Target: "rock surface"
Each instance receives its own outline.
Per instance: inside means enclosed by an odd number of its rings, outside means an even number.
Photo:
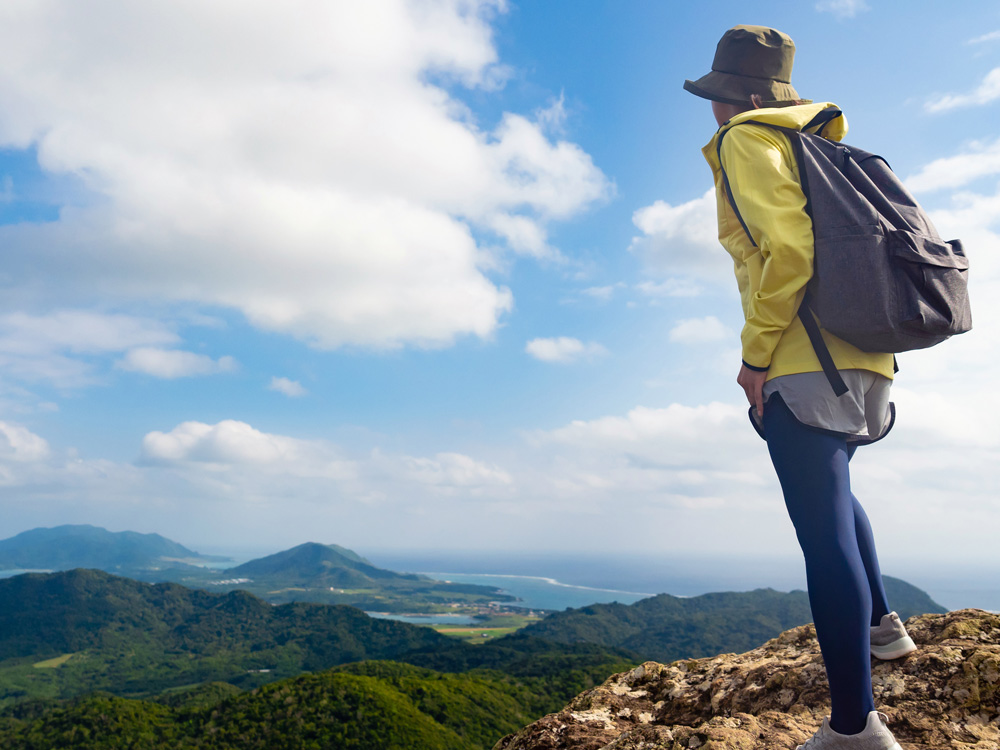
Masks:
[[[812,624],[792,629],[749,653],[679,661],[666,665],[650,662],[609,678],[605,683],[576,697],[568,706],[497,742],[495,750],[791,750],[811,736],[829,711],[827,680]],[[958,749],[965,750],[1000,750],[1000,616],[976,609],[911,617],[905,624],[919,651],[894,662],[873,661],[873,679],[876,707],[889,717],[889,725],[904,750]]]

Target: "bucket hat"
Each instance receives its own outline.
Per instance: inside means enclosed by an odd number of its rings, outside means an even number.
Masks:
[[[791,77],[795,48],[794,42],[787,34],[768,27],[747,25],[738,25],[726,31],[717,46],[711,72],[695,81],[685,80],[684,89],[700,97],[730,104],[747,104],[753,94],[759,95],[764,106],[784,106],[807,101],[801,99],[791,83]]]

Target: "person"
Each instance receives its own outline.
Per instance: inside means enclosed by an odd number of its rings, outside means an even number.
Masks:
[[[732,257],[746,322],[741,333],[742,363],[736,380],[746,393],[754,426],[764,438],[805,560],[809,599],[830,688],[831,714],[801,748],[811,750],[900,750],[883,715],[874,708],[870,658],[901,658],[916,648],[896,613],[890,610],[881,576],[870,521],[850,487],[849,463],[857,448],[883,438],[891,428],[895,411],[888,398],[895,365],[891,354],[864,352],[823,330],[822,336],[849,391],[836,397],[797,313],[814,268],[812,227],[790,139],[782,132],[750,120],[802,131],[820,112],[836,105],[802,100],[790,82],[795,46],[788,34],[762,26],[737,26],[725,32],[717,47],[711,73],[683,84],[686,90],[710,101],[719,129],[702,151],[714,174],[720,242]],[[821,135],[839,141],[847,131],[843,115],[822,126]]]

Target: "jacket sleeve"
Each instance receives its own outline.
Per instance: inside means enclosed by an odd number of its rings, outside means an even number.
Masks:
[[[743,362],[753,369],[766,370],[782,334],[795,318],[807,283],[812,276],[814,251],[811,219],[805,209],[806,201],[794,165],[794,157],[787,136],[764,126],[747,124],[732,128],[722,143],[721,156],[736,205],[759,250],[759,282],[746,307],[746,321],[741,336]]]

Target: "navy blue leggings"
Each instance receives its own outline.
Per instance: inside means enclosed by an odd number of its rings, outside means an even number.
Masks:
[[[806,427],[797,421],[778,394],[773,394],[765,405],[763,423],[769,452],[783,491],[785,503],[805,558],[809,599],[830,686],[831,698],[831,728],[845,735],[863,731],[868,713],[875,709],[872,697],[869,625],[877,625],[889,609],[879,569],[871,527],[866,514],[850,488],[849,463],[856,446],[848,446],[845,438]]]

